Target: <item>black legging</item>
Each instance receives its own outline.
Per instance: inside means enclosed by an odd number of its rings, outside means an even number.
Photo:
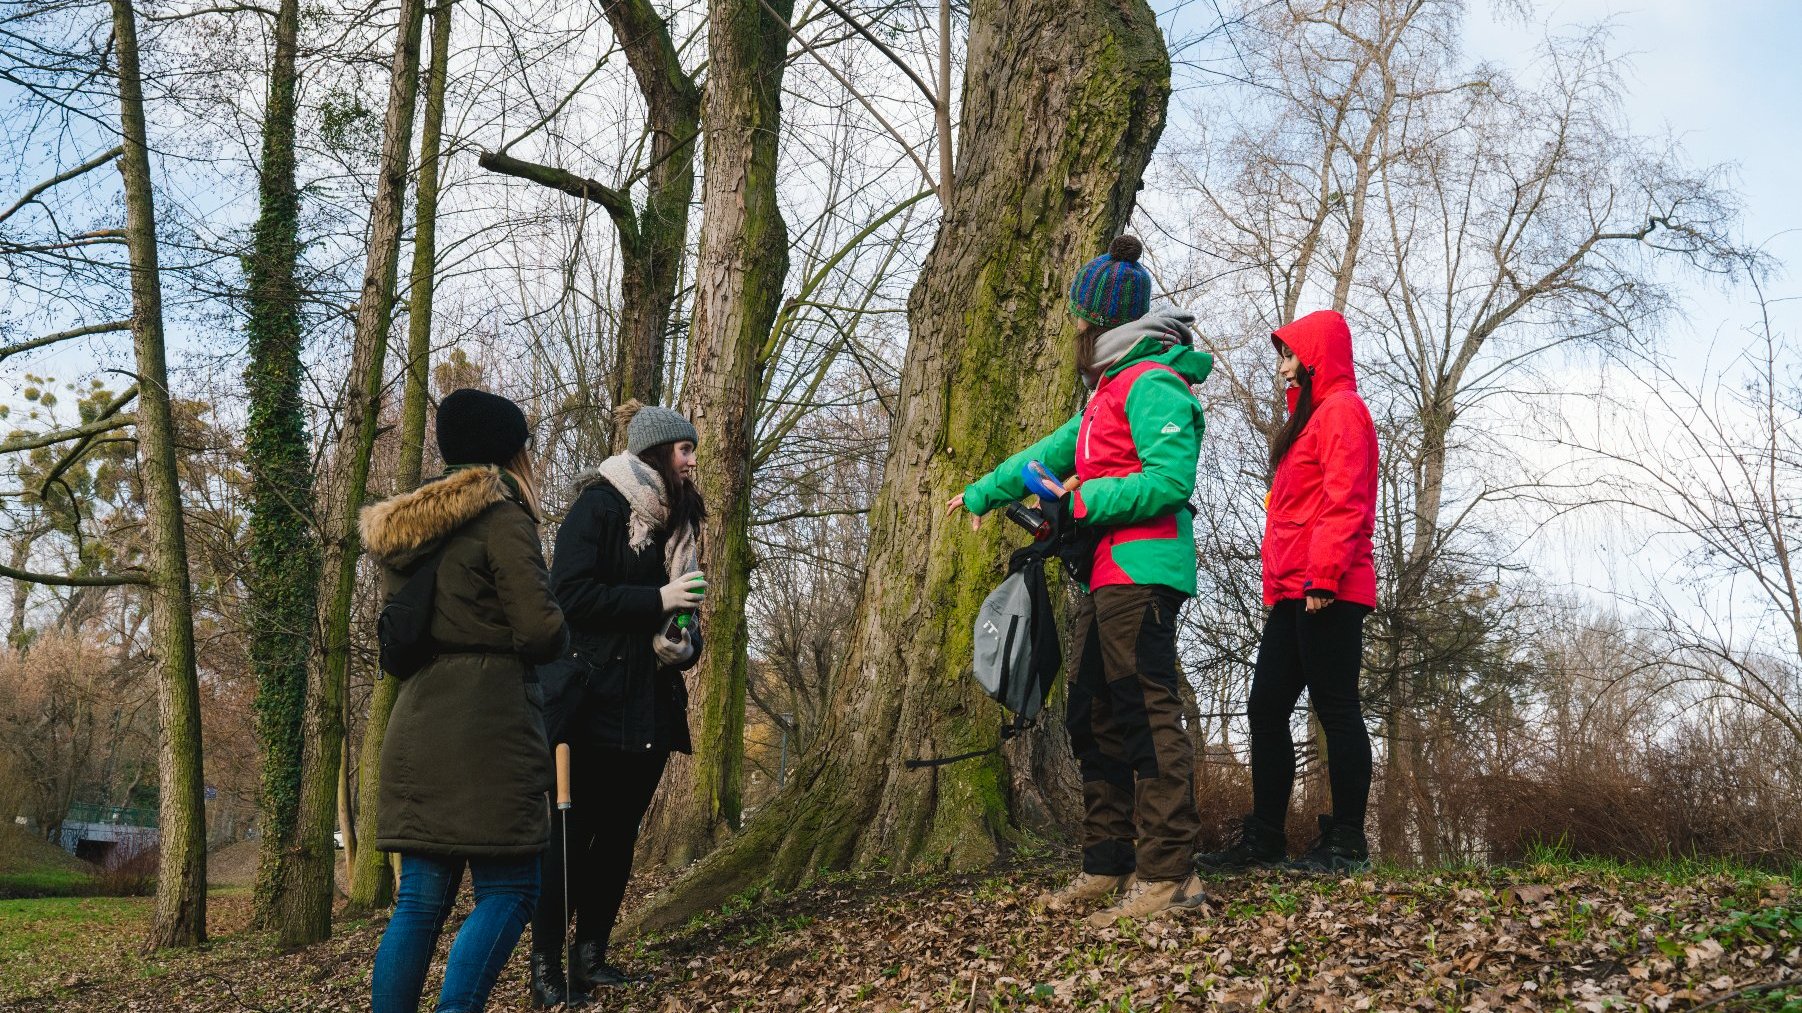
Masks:
[[[1278,828],[1285,824],[1297,765],[1290,729],[1290,719],[1304,687],[1326,738],[1334,823],[1363,830],[1372,772],[1371,743],[1361,715],[1359,683],[1362,655],[1362,623],[1370,608],[1340,600],[1315,613],[1307,613],[1300,599],[1279,601],[1269,612],[1259,648],[1248,707],[1255,816]]]
[[[576,745],[571,747],[571,810],[552,813],[553,833],[543,861],[542,889],[533,919],[532,947],[535,952],[561,957],[568,918],[564,909],[563,819],[568,815],[569,903],[577,918],[576,943],[597,941],[604,956],[629,878],[640,823],[653,798],[669,754],[663,751],[628,752]]]

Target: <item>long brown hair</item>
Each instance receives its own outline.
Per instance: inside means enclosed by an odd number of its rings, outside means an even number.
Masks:
[[[521,501],[535,521],[542,522],[543,515],[537,477],[529,446],[523,446],[501,469],[512,479]]]
[[[1096,340],[1108,328],[1085,319],[1078,318],[1076,337],[1076,363],[1080,376],[1086,379],[1093,366]]]
[[[674,531],[685,525],[691,525],[699,532],[706,515],[704,500],[695,484],[682,477],[674,468],[673,457],[676,442],[669,442],[650,447],[639,453],[638,457],[653,468],[662,480],[669,505],[669,512],[665,530]]]
[[[1270,466],[1273,474],[1280,462],[1300,436],[1311,417],[1314,408],[1311,389],[1312,373],[1304,364],[1297,372],[1296,376],[1299,393],[1295,409],[1287,422],[1277,434],[1271,446]]]

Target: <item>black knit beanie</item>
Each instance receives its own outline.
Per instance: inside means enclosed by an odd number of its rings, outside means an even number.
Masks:
[[[436,437],[440,453],[446,465],[485,464],[502,465],[511,460],[528,442],[530,434],[524,413],[516,404],[504,397],[473,388],[454,390],[440,402],[436,422]]]

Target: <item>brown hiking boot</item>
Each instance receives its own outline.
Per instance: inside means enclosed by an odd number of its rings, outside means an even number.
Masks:
[[[1095,913],[1086,920],[1091,928],[1107,928],[1121,918],[1143,919],[1173,910],[1194,909],[1206,901],[1200,879],[1192,875],[1183,880],[1167,881],[1136,881],[1118,903]]]
[[[1132,882],[1133,876],[1129,874],[1114,876],[1093,874],[1082,872],[1059,890],[1042,895],[1041,900],[1050,909],[1057,910],[1109,899]]]

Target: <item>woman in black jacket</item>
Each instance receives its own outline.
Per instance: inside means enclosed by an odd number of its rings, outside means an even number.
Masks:
[[[554,838],[545,855],[543,889],[533,922],[531,981],[534,1005],[545,1007],[583,996],[596,987],[635,980],[604,958],[627,882],[638,832],[671,751],[690,752],[684,671],[693,666],[702,646],[694,615],[706,583],[699,566],[704,503],[694,484],[696,430],[684,416],[668,408],[628,406],[622,413],[629,448],[583,478],[557,535],[551,574],[555,592],[570,626],[570,654],[543,669],[551,741],[572,746],[572,808],[567,811],[567,842]],[[567,982],[562,964],[564,935],[572,914],[576,923]],[[565,910],[563,886],[567,866],[569,911]]]

